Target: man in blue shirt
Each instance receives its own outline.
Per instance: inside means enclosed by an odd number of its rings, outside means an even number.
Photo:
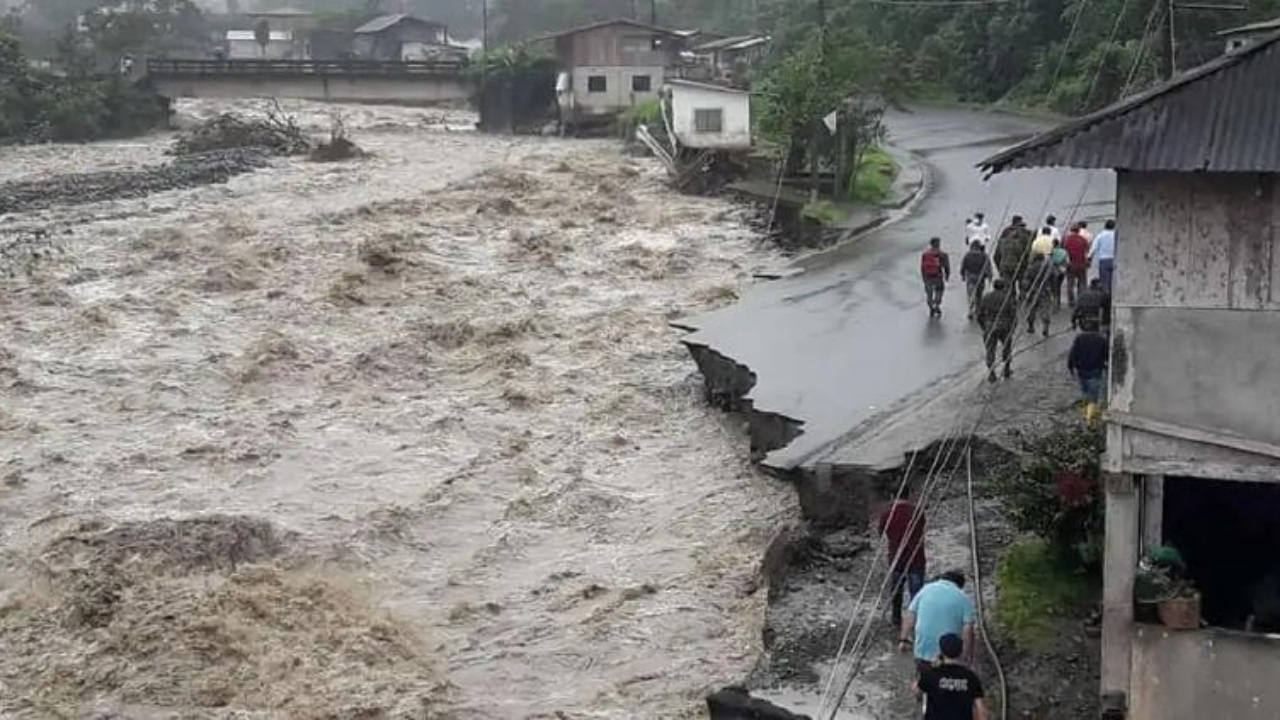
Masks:
[[[1105,228],[1094,240],[1088,256],[1092,259],[1097,259],[1099,276],[1103,286],[1109,293],[1112,289],[1112,282],[1114,270],[1115,252],[1115,220],[1108,220],[1105,224]]]
[[[913,650],[918,670],[925,671],[937,661],[940,655],[939,639],[945,634],[956,634],[963,639],[962,662],[971,663],[973,656],[974,626],[976,615],[974,604],[964,592],[965,576],[961,570],[950,570],[933,582],[925,585],[912,601],[903,622],[900,638],[900,651]]]

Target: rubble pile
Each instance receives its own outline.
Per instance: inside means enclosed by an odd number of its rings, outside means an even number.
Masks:
[[[180,157],[169,163],[127,171],[110,171],[59,175],[39,180],[13,182],[0,184],[0,214],[32,211],[58,206],[143,197],[154,193],[225,182],[232,177],[267,166],[269,158],[261,149],[247,148],[202,153]]]

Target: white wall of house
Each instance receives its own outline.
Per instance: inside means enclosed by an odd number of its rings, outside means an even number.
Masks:
[[[678,140],[685,147],[704,149],[743,149],[752,147],[751,129],[750,98],[748,93],[736,90],[697,84],[672,82],[669,86],[671,93],[672,125]]]
[[[643,101],[656,98],[665,81],[665,69],[660,66],[579,66],[572,69],[572,95],[578,114],[597,115],[616,113]]]
[[[253,31],[231,31],[227,33],[228,51],[228,59],[281,59],[285,58],[304,59],[305,53],[300,51],[293,41],[292,34],[286,31],[270,31],[271,38],[265,48],[259,44],[253,35]]]

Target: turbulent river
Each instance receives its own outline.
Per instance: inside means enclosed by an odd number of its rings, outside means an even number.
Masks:
[[[580,718],[695,717],[708,687],[744,675],[757,654],[764,601],[756,569],[772,530],[792,512],[792,493],[750,466],[742,428],[710,408],[669,320],[732,301],[754,270],[778,260],[731,204],[669,192],[654,162],[623,157],[616,142],[481,136],[462,115],[392,108],[349,107],[345,124],[370,158],[330,165],[288,158],[220,185],[0,216],[0,244],[43,230],[45,247],[0,281],[0,717],[345,717]],[[0,149],[0,182],[161,163],[171,135],[126,142]],[[324,134],[329,107],[286,104],[308,130]],[[179,114],[192,119],[254,103],[185,103]]]

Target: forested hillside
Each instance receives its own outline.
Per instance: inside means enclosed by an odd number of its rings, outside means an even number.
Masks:
[[[846,37],[859,36],[894,56],[892,85],[921,97],[979,102],[1007,101],[1072,113],[1102,106],[1124,93],[1154,83],[1168,67],[1167,3],[1163,0],[1010,0],[976,4],[972,2],[905,2],[861,0],[825,0],[827,22],[833,33]],[[491,24],[495,37],[507,42],[601,18],[631,16],[673,27],[699,27],[727,32],[766,32],[774,35],[779,56],[815,34],[823,2],[819,0],[491,0]],[[1251,0],[1246,11],[1179,8],[1174,17],[1178,67],[1191,67],[1220,53],[1222,42],[1213,35],[1223,29],[1280,15],[1280,0]]]

